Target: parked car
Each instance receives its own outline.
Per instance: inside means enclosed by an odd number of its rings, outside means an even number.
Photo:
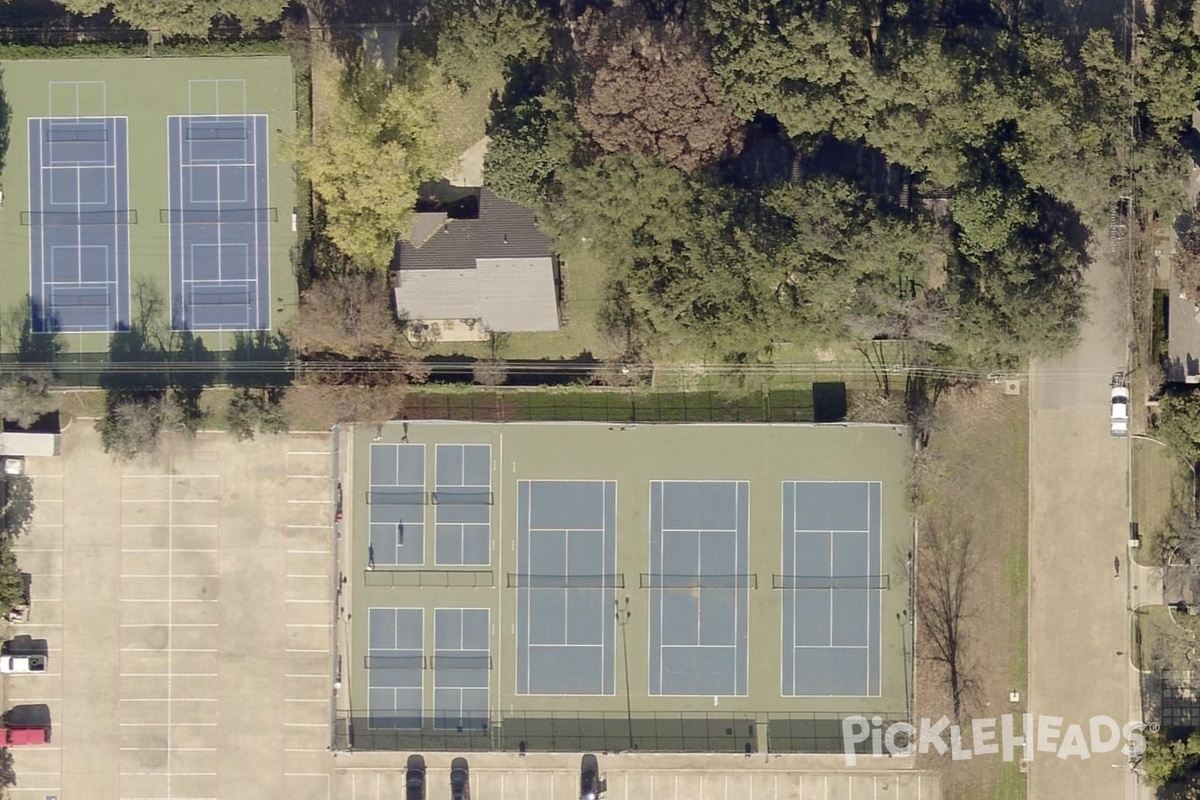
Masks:
[[[46,657],[39,655],[27,655],[23,656],[9,655],[0,656],[0,674],[14,674],[41,673],[46,671]]]
[[[580,786],[580,800],[599,800],[605,787],[600,778],[597,757],[593,754],[584,754],[581,761]]]
[[[1113,437],[1121,438],[1129,436],[1129,389],[1123,385],[1112,385],[1111,390],[1110,432]]]
[[[470,800],[469,774],[469,767],[467,759],[462,757],[457,757],[452,760],[450,773],[451,791],[452,800]]]
[[[426,770],[425,759],[420,755],[415,754],[408,757],[406,772],[406,800],[426,800],[425,776]]]
[[[17,727],[6,725],[0,729],[0,749],[12,746],[29,746],[42,745],[48,743],[50,739],[50,732],[48,728],[40,727]]]

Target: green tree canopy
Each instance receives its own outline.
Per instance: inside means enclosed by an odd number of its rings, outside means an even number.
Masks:
[[[538,207],[550,199],[556,174],[575,163],[581,133],[573,120],[570,102],[554,91],[511,106],[503,105],[492,120],[491,139],[484,160],[484,182],[501,196],[529,206]]]
[[[442,10],[446,18],[440,29],[437,44],[437,63],[452,80],[467,86],[482,82],[496,92],[503,87],[505,74],[511,63],[539,61],[550,49],[549,16],[535,0],[451,0]]]
[[[393,79],[379,71],[366,69],[325,99],[326,114],[320,121],[315,141],[295,141],[292,151],[303,175],[308,178],[322,201],[326,218],[326,235],[359,266],[369,269],[385,269],[390,263],[397,238],[407,235],[409,221],[414,211],[419,184],[438,175],[451,165],[454,157],[439,134],[436,116],[437,92],[455,91],[432,69],[416,68],[404,79]]]
[[[287,4],[286,0],[57,0],[71,12],[84,15],[93,15],[110,6],[115,17],[134,27],[146,30],[158,29],[165,36],[181,35],[202,38],[207,36],[214,18],[218,16],[231,17],[247,28],[278,19]]]

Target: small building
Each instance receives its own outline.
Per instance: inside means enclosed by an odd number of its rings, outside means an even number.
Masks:
[[[459,219],[442,212],[418,212],[414,218],[410,240],[396,244],[392,278],[397,312],[413,340],[470,341],[486,339],[490,333],[554,331],[559,329],[557,266],[549,238],[537,228],[533,212],[484,188],[479,190],[478,214],[475,218]]]

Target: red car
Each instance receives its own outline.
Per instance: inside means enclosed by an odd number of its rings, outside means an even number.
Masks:
[[[15,746],[27,746],[42,745],[48,743],[50,738],[50,729],[39,727],[11,727],[7,725],[0,729],[0,748]]]

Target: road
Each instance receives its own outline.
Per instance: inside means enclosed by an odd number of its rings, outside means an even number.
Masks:
[[[1124,368],[1126,349],[1124,304],[1127,296],[1123,276],[1104,251],[1089,271],[1090,314],[1077,349],[1060,359],[1035,363],[1031,375],[1030,471],[1030,544],[1029,709],[1033,714],[1063,717],[1064,724],[1079,723],[1086,735],[1089,718],[1105,714],[1120,724],[1140,718],[1140,703],[1128,658],[1117,653],[1127,650],[1129,454],[1128,440],[1111,439],[1108,430],[1108,386],[1112,373]],[[1135,778],[1120,752],[1099,753],[1089,759],[1058,759],[1052,753],[1036,752],[1030,767],[1030,799],[1043,800],[1077,797],[1101,800],[1136,796]],[[1121,560],[1120,578],[1115,577],[1114,558]]]

